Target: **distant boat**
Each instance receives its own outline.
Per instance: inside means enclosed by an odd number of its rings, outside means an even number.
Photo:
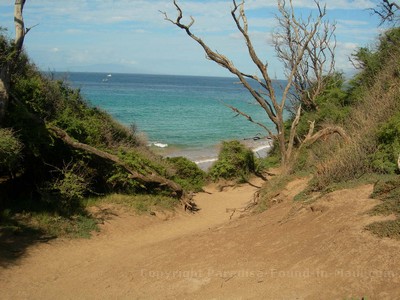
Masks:
[[[112,75],[110,74],[108,74],[107,77],[112,77]]]

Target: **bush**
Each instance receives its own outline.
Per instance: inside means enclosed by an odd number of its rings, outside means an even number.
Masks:
[[[21,152],[23,147],[21,142],[15,136],[13,130],[9,129],[0,129],[0,171],[11,172],[17,168],[19,164],[21,157]]]
[[[350,98],[353,100],[360,100],[368,94],[368,88],[371,88],[376,82],[376,77],[388,64],[392,63],[393,58],[399,55],[400,43],[400,28],[392,28],[383,33],[380,37],[378,47],[375,49],[371,49],[363,47],[357,50],[357,52],[352,55],[355,63],[362,69],[350,82]]]
[[[377,171],[385,173],[393,174],[399,171],[397,164],[397,160],[400,154],[400,113],[395,114],[389,121],[382,125],[378,132],[377,137],[379,145],[377,150],[372,157],[372,165]]]
[[[256,172],[255,159],[252,150],[246,147],[238,141],[230,141],[228,142],[223,142],[221,150],[219,154],[217,162],[210,168],[209,174],[212,180],[216,181],[219,179],[237,180],[243,182],[248,180],[250,174]]]
[[[174,181],[181,185],[184,190],[196,192],[201,191],[205,183],[206,173],[199,168],[195,163],[183,157],[175,157],[166,159],[172,164],[172,166],[175,171],[175,173],[172,178]]]
[[[260,158],[256,158],[255,162],[256,166],[256,174],[261,174],[268,170],[268,169],[273,168],[279,167],[280,163],[280,155],[271,151],[272,152],[269,152],[267,157]]]
[[[91,179],[93,172],[86,164],[81,161],[75,163],[71,162],[67,164],[66,163],[62,169],[57,169],[52,173],[55,173],[53,181],[47,183],[45,188],[42,190],[47,201],[54,209],[63,214],[70,215],[82,209],[81,201],[88,193],[90,189]]]

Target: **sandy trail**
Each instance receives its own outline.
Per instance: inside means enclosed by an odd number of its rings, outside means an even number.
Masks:
[[[295,180],[283,192],[285,200],[261,214],[239,218],[235,213],[231,221],[226,209],[244,207],[251,199],[256,187],[247,185],[219,192],[213,187],[208,187],[208,193],[197,194],[195,199],[201,209],[196,215],[178,213],[173,216],[158,214],[158,217],[138,217],[122,212],[104,225],[100,233],[89,240],[57,240],[31,247],[25,256],[14,265],[0,270],[0,299],[213,299],[345,299],[366,297],[370,299],[400,299],[400,242],[386,239],[379,239],[364,231],[363,227],[377,218],[364,213],[379,202],[368,198],[373,187],[367,186],[332,193],[310,206],[293,203],[291,198],[305,186],[305,180]],[[260,179],[253,184],[262,185]]]

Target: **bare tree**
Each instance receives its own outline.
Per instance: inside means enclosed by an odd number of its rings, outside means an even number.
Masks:
[[[31,29],[25,29],[23,17],[23,10],[26,0],[15,0],[14,11],[15,37],[13,48],[11,54],[7,57],[1,59],[0,64],[0,125],[3,121],[6,110],[9,98],[9,93],[11,77],[11,73],[12,63],[17,60],[22,50],[25,34]]]
[[[25,36],[30,29],[30,28],[25,29],[25,26],[23,18],[23,10],[26,0],[15,0],[14,11],[15,36],[15,42],[14,40],[16,55],[15,53],[14,59],[15,59],[20,55],[25,37]]]
[[[236,112],[265,129],[270,136],[277,142],[281,156],[281,163],[285,170],[288,170],[294,157],[294,147],[297,130],[303,107],[310,109],[317,109],[316,98],[323,89],[325,76],[331,74],[334,70],[334,50],[335,44],[333,32],[335,28],[322,20],[326,15],[326,7],[321,7],[316,0],[318,14],[315,19],[310,15],[306,20],[296,17],[292,1],[278,0],[278,6],[279,12],[278,21],[280,28],[274,35],[274,42],[278,57],[284,64],[287,82],[283,89],[282,95],[279,100],[268,69],[268,63],[261,60],[255,50],[249,33],[248,22],[244,8],[244,0],[239,4],[234,0],[231,14],[238,30],[244,38],[250,58],[257,68],[261,76],[247,74],[237,69],[233,62],[222,54],[213,50],[190,30],[195,21],[193,17],[187,25],[182,22],[183,12],[176,0],[172,1],[179,13],[175,20],[169,18],[167,14],[163,12],[165,19],[182,29],[203,48],[208,59],[212,60],[238,77],[241,83],[251,94],[276,127],[274,132],[266,126],[253,120],[250,116],[234,107],[230,107]],[[338,133],[345,137],[344,131],[335,127],[324,128],[318,132],[314,133],[314,122],[310,122],[310,129],[306,137],[300,141],[302,145],[311,144],[319,138],[328,134]],[[290,130],[286,134],[284,114],[285,107],[291,99],[295,107]],[[252,88],[251,81],[258,82],[259,89]]]
[[[400,10],[400,4],[395,2],[395,1],[384,0],[380,0],[376,8],[371,8],[371,9],[373,13],[378,15],[381,19],[381,25],[388,22],[388,23],[392,23],[396,24],[398,23],[400,18],[398,13]]]
[[[332,24],[327,21],[321,21],[326,14],[326,8],[315,2],[318,10],[319,16],[314,25],[311,15],[305,20],[296,18],[294,14],[294,9],[291,2],[289,4],[291,8],[287,9],[285,1],[279,1],[278,4],[280,15],[276,17],[278,22],[277,30],[273,34],[273,42],[277,56],[285,66],[285,74],[287,78],[293,76],[293,87],[288,95],[289,100],[295,108],[300,102],[305,110],[318,110],[318,106],[316,99],[324,89],[327,82],[335,70],[335,57],[334,53],[336,46],[336,41],[335,34],[336,24]],[[295,67],[292,63],[296,61],[301,46],[305,46],[305,50],[299,64],[293,75],[290,74]],[[310,36],[308,45],[305,45]],[[311,32],[315,30],[315,34]]]

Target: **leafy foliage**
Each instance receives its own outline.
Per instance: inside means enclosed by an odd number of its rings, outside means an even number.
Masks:
[[[7,173],[17,169],[19,165],[21,159],[22,159],[21,154],[23,146],[21,142],[15,137],[13,130],[9,129],[4,129],[0,128],[0,173]]]
[[[255,173],[256,169],[255,160],[253,152],[238,141],[231,141],[227,142],[223,142],[221,150],[219,154],[217,162],[212,166],[209,172],[211,179],[215,181],[221,178],[231,180],[235,179],[239,181],[246,181],[251,173]]]
[[[372,155],[372,165],[377,171],[391,174],[399,172],[397,164],[397,160],[400,154],[400,113],[398,113],[394,116],[384,124],[381,127],[378,131],[377,135],[378,143],[379,143],[377,151]]]
[[[174,173],[172,179],[181,185],[185,190],[190,191],[197,192],[201,191],[205,183],[206,173],[203,171],[193,162],[184,157],[174,157],[166,159],[171,163]]]
[[[45,198],[49,202],[54,205],[56,210],[63,214],[68,215],[78,212],[82,209],[81,202],[85,195],[90,191],[91,179],[93,171],[87,165],[81,161],[75,163],[71,162],[64,165],[62,169],[57,168],[53,172],[53,177],[51,181],[45,183],[45,187],[41,190]],[[59,199],[58,203],[54,203],[54,199]]]
[[[344,76],[340,73],[335,73],[327,78],[325,78],[326,86],[325,88],[316,99],[316,102],[318,109],[304,111],[298,126],[298,135],[301,137],[306,135],[308,131],[310,121],[315,121],[318,130],[323,124],[342,124],[348,116],[350,109],[350,104],[346,90],[343,88],[344,84]],[[289,122],[285,126],[289,128]]]
[[[350,99],[353,101],[360,101],[368,92],[368,88],[372,87],[375,84],[378,73],[384,69],[390,61],[399,54],[400,38],[400,28],[393,28],[383,33],[380,37],[378,45],[376,49],[372,49],[364,47],[358,49],[358,51],[353,54],[353,64],[357,66],[360,70],[360,72],[354,76],[350,82]]]

